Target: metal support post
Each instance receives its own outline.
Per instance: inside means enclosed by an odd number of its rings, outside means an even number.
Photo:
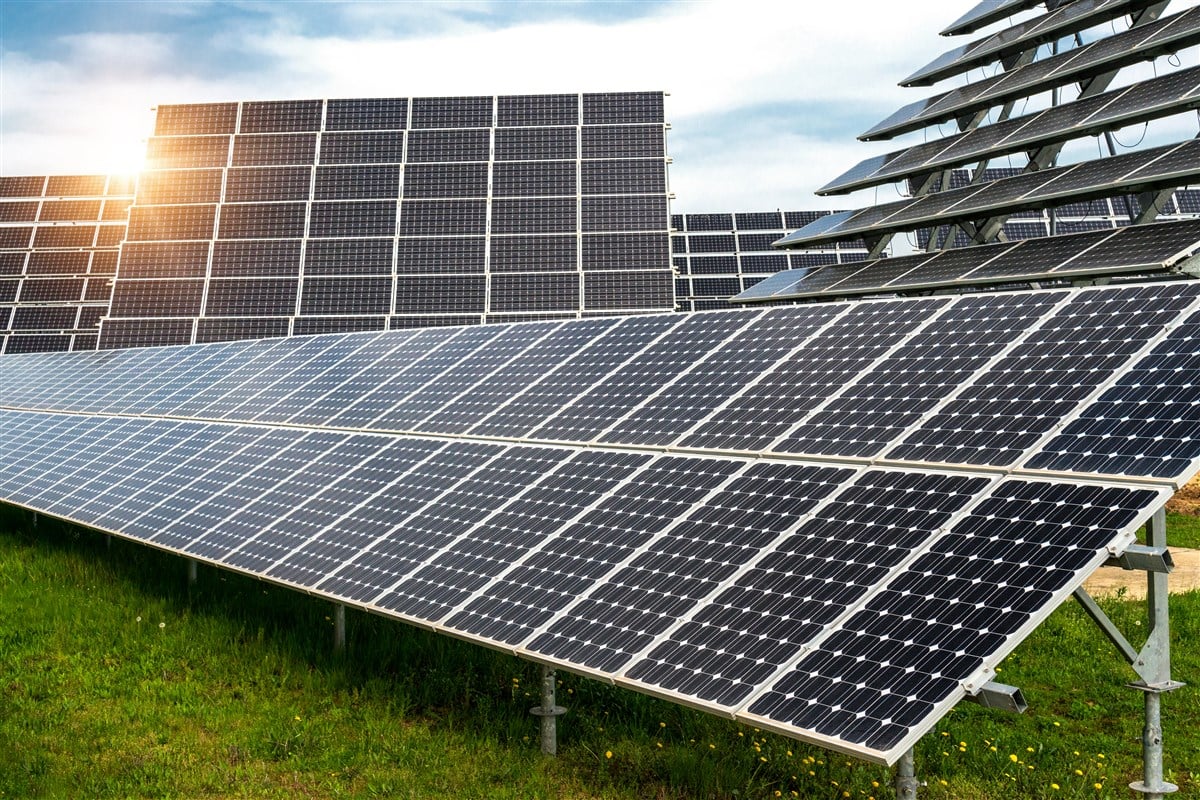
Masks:
[[[556,720],[559,715],[565,714],[567,709],[562,706],[556,705],[555,699],[556,683],[556,674],[554,668],[543,664],[542,671],[542,684],[541,705],[530,708],[530,713],[541,718],[541,732],[540,740],[542,753],[551,756],[555,756],[557,751],[556,732]]]
[[[901,757],[896,766],[894,785],[897,800],[916,800],[918,786],[918,782],[915,776],[915,766],[913,749],[909,749]]]
[[[1151,800],[1161,800],[1166,795],[1177,791],[1177,786],[1164,780],[1163,759],[1163,734],[1161,724],[1161,707],[1162,695],[1183,685],[1171,680],[1170,671],[1168,581],[1167,572],[1150,571],[1147,580],[1147,605],[1149,628],[1148,639],[1133,667],[1143,679],[1131,686],[1144,692],[1145,718],[1142,737],[1143,751],[1143,780],[1131,783],[1130,788]],[[1150,548],[1166,548],[1165,510],[1161,509],[1146,524],[1146,545]]]
[[[34,528],[38,528],[39,516],[37,512],[31,512],[31,526]]]
[[[198,562],[193,559],[188,559],[187,564],[187,584],[189,591],[196,586],[198,578]]]
[[[336,654],[341,654],[345,652],[346,646],[346,609],[345,604],[335,604],[334,613],[334,640],[333,649]]]

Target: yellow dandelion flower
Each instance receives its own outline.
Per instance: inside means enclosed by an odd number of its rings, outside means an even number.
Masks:
[[[1097,783],[1092,784],[1096,790],[1100,790],[1103,788],[1103,784],[1097,782]]]
[[[1009,757],[1010,761],[1014,763],[1018,762],[1018,758],[1016,754],[1010,754]]]
[[[939,779],[939,783],[943,786],[947,786],[948,782],[944,779]]]
[[[788,757],[792,757],[793,756],[793,752],[789,750],[785,752]]]
[[[1061,786],[1057,783],[1051,783],[1050,785],[1051,789],[1056,790],[1054,791],[1060,790]]]
[[[1084,774],[1082,770],[1080,769],[1074,769],[1074,774],[1078,776],[1082,776]]]
[[[709,747],[710,749],[714,749],[715,751],[715,744],[711,743],[710,742]]]
[[[660,722],[659,724],[660,728],[664,728],[666,727],[666,723],[661,721]]]
[[[1105,757],[1106,756],[1102,753],[1098,753],[1097,756],[1098,759],[1104,759]]]
[[[1029,746],[1026,749],[1026,751],[1031,753],[1035,752],[1035,749],[1033,747]]]
[[[872,788],[879,789],[880,785],[878,781],[872,781],[871,784]]]
[[[1056,727],[1061,727],[1061,723],[1057,721],[1054,721],[1053,724]]]
[[[605,754],[606,759],[611,759],[613,755],[612,751],[608,750]]]
[[[660,742],[656,742],[656,746],[660,749],[663,748],[663,744]]]
[[[766,757],[762,756],[760,756],[760,762],[767,762],[768,759]]]
[[[993,745],[989,747],[989,750],[992,752],[997,752],[997,747]]]

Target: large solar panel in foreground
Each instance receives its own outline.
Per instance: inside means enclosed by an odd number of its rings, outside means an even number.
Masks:
[[[1095,568],[1133,541],[1133,531],[1198,468],[1200,282],[982,295],[315,337],[5,358],[0,447],[6,455],[0,499],[49,514],[881,762],[893,762],[956,702],[989,678],[996,664]]]

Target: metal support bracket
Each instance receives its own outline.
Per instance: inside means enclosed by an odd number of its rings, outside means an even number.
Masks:
[[[541,719],[540,741],[542,754],[553,756],[557,754],[556,725],[557,717],[567,713],[567,708],[555,704],[556,674],[554,668],[543,664],[542,671],[542,689],[541,704],[530,709],[531,714]]]
[[[1135,544],[1129,546],[1122,552],[1114,555],[1108,559],[1104,566],[1116,566],[1126,570],[1138,570],[1153,573],[1171,573],[1174,568],[1174,563],[1168,549],[1164,547],[1153,547],[1146,545]]]
[[[337,603],[334,609],[334,636],[333,649],[336,654],[341,654],[345,652],[346,646],[346,608],[344,604]]]
[[[980,687],[975,693],[967,695],[967,699],[977,703],[986,708],[998,709],[1018,713],[1023,713],[1029,708],[1020,688],[1005,684],[994,682],[988,682]]]

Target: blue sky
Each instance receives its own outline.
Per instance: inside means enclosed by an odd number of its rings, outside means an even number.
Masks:
[[[668,91],[670,174],[676,212],[853,207],[874,202],[874,192],[848,198],[817,199],[811,192],[857,161],[911,142],[860,144],[853,137],[906,103],[933,92],[899,88],[895,82],[962,40],[938,37],[936,32],[973,5],[973,0],[858,0],[852,3],[718,1],[708,2],[218,2],[32,2],[0,0],[0,174],[125,171],[139,164],[157,103],[324,97],[441,95],[659,89]]]

